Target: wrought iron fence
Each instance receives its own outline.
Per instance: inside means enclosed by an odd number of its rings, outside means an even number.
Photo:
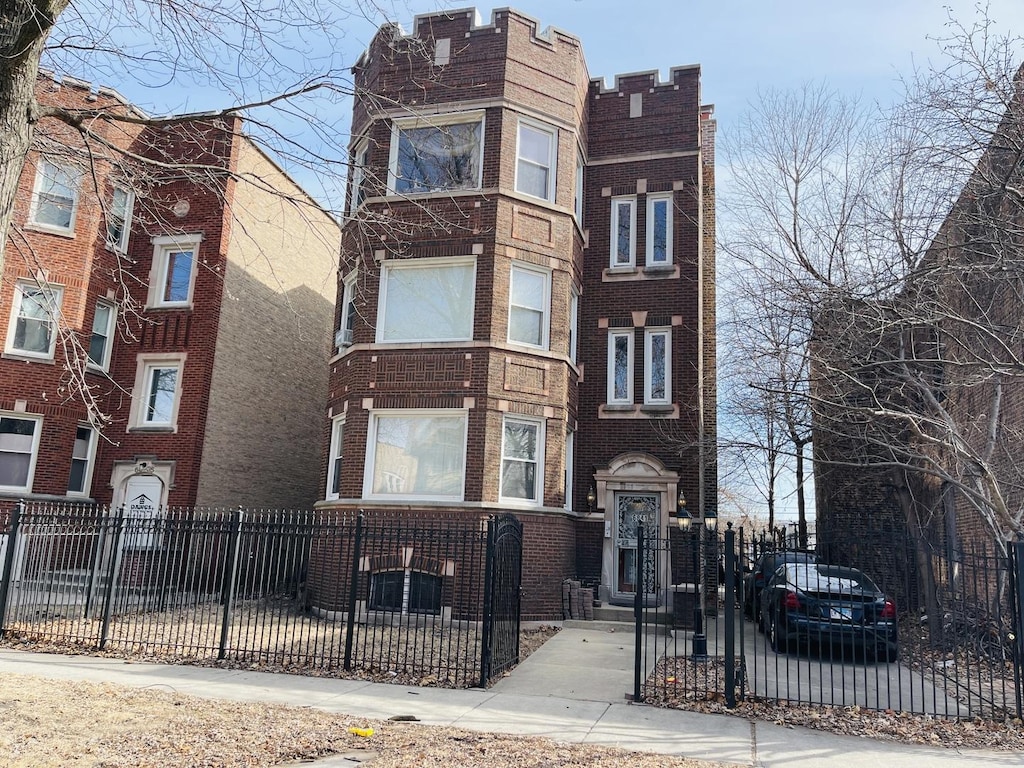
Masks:
[[[642,535],[643,551],[662,581],[637,597],[636,699],[669,703],[698,699],[721,699],[729,705],[745,699],[888,710],[958,719],[1021,717],[1022,706],[1020,583],[1024,567],[1023,544],[1012,544],[1007,555],[982,546],[958,548],[954,557],[942,556],[923,543],[892,536],[861,542],[846,552],[774,549],[769,543],[744,541],[742,531],[666,531]],[[767,581],[759,584],[754,576],[765,562],[771,566]],[[790,563],[787,578],[771,577],[782,563]]]
[[[56,647],[69,646],[172,660],[237,662],[274,670],[358,675],[399,682],[461,687],[484,685],[518,660],[518,645],[506,641],[511,621],[518,638],[521,526],[511,515],[485,521],[474,517],[408,518],[398,514],[348,515],[327,513],[164,509],[149,517],[135,517],[106,508],[23,504],[0,517],[0,637]]]

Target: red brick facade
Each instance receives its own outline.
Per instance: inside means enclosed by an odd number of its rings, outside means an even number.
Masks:
[[[355,69],[357,90],[372,96],[356,100],[352,124],[354,173],[362,182],[343,231],[335,327],[340,332],[329,374],[328,423],[323,437],[330,455],[321,485],[327,509],[372,511],[399,508],[428,515],[441,510],[474,518],[509,510],[525,523],[523,615],[528,619],[561,617],[561,580],[579,577],[599,587],[603,599],[624,600],[629,597],[613,584],[618,554],[612,533],[620,506],[639,493],[656,506],[651,522],[663,527],[674,513],[681,489],[697,514],[715,507],[715,430],[713,119],[700,105],[699,67],[674,68],[667,83],[651,72],[619,77],[611,90],[589,79],[579,40],[511,10],[496,11],[487,25],[470,10],[417,17],[412,34],[404,36],[395,27],[383,27]],[[472,317],[457,317],[468,328],[449,339],[432,340],[430,327],[403,329],[405,337],[390,341],[388,280],[396,281],[393,290],[415,290],[400,282],[417,279],[409,265],[468,265],[472,269]],[[425,468],[436,457],[381,430],[388,419],[412,433],[421,412],[451,416],[465,426],[458,487],[438,494]],[[482,150],[444,150],[465,153],[459,182],[433,190],[401,187],[403,174],[429,173],[437,147],[408,149],[416,141],[463,142],[448,125],[481,123]],[[631,332],[631,402],[608,403],[610,331]],[[631,240],[636,248],[631,265],[610,264],[612,198],[629,197],[636,213]],[[672,248],[646,256],[655,237],[647,231],[648,198],[664,201]],[[527,185],[538,177],[520,143],[547,137],[545,179],[553,179],[553,193]],[[522,301],[541,319],[537,343],[523,343],[509,328],[522,316]],[[536,447],[507,446],[519,422],[536,426]],[[544,281],[543,296],[524,296],[514,279]],[[424,327],[443,311],[416,294]],[[520,471],[542,470],[525,491],[508,479]],[[653,350],[664,338],[667,351],[645,354],[645,329],[657,329]],[[338,445],[330,422],[344,418]],[[645,399],[645,381],[659,394]],[[578,163],[583,165],[583,189],[579,190]],[[448,303],[451,314],[470,312]],[[463,169],[479,162],[479,175]]]
[[[224,503],[266,506],[309,506],[320,462],[319,427],[311,428],[305,444],[269,441],[265,430],[257,430],[258,447],[227,439],[228,423],[239,420],[225,393],[257,424],[283,413],[308,426],[322,404],[326,380],[318,372],[327,341],[332,302],[324,294],[300,303],[296,299],[316,290],[332,269],[338,230],[322,211],[311,215],[327,242],[302,254],[315,268],[294,281],[313,288],[267,282],[256,259],[247,257],[257,240],[262,258],[284,272],[292,258],[284,248],[307,239],[290,218],[254,214],[259,197],[237,180],[255,173],[286,195],[302,196],[301,191],[241,133],[239,121],[196,118],[159,127],[97,119],[98,135],[117,149],[109,150],[52,119],[41,123],[22,175],[0,290],[6,344],[0,363],[0,416],[5,419],[0,497],[123,504],[129,483],[144,477],[154,479],[158,504],[187,506]],[[296,344],[300,360],[278,340],[275,348],[297,374],[286,393],[260,354],[261,325],[298,305],[311,340]],[[45,161],[75,174],[76,213],[70,227],[39,226],[38,167]],[[70,80],[60,83],[45,77],[38,82],[37,99],[41,104],[126,115],[134,110],[115,93]],[[21,336],[37,329],[15,297],[15,290],[62,292],[48,312],[53,351],[39,352]],[[134,194],[129,233],[123,248],[107,244],[107,223],[113,215],[115,186]],[[155,386],[143,375],[147,361],[176,372],[158,381],[175,384],[165,404],[168,419],[151,417],[146,401]],[[243,468],[250,481],[236,483],[226,469],[213,470],[209,458],[229,451],[258,458]],[[101,330],[108,354],[94,366],[87,361],[98,306],[117,320]],[[305,490],[296,492],[291,476],[296,454],[306,467]],[[226,377],[217,370],[241,355],[227,340],[242,348],[248,362]],[[175,273],[167,251],[191,251],[192,257]],[[275,484],[290,490],[277,498],[268,497]],[[201,168],[202,179],[191,176],[184,165]],[[89,428],[92,443],[75,442]],[[25,449],[31,447],[30,466],[24,464]],[[128,162],[133,154],[151,162]]]

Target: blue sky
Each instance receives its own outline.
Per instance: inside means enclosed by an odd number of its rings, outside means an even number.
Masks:
[[[927,38],[944,35],[948,6],[965,22],[975,18],[975,0],[691,0],[637,0],[625,5],[619,0],[523,0],[509,5],[536,18],[544,26],[553,25],[581,39],[591,77],[611,77],[620,73],[656,69],[665,74],[671,66],[699,63],[702,67],[703,101],[715,104],[720,126],[726,128],[763,87],[791,88],[812,80],[824,80],[840,91],[887,103],[898,93],[898,74],[909,72],[915,60],[922,63],[938,54],[937,44]],[[991,0],[989,14],[1002,32],[1024,34],[1024,2],[1020,0]],[[434,2],[407,2],[405,16],[396,20],[410,29],[413,15],[439,7]],[[476,5],[485,21],[494,6]],[[370,37],[354,34],[348,39],[366,44]],[[468,7],[460,2],[448,7]]]

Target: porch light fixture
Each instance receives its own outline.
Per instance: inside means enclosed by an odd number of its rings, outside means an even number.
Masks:
[[[709,531],[714,532],[717,530],[718,520],[717,513],[712,509],[705,511],[704,520],[704,525]]]
[[[676,520],[679,529],[685,531],[689,529],[693,521],[692,516],[687,509],[686,504],[686,500],[682,490],[680,489],[677,499],[677,511]]]
[[[587,505],[590,512],[594,511],[596,507],[597,497],[596,490],[593,483],[589,486],[586,498]]]

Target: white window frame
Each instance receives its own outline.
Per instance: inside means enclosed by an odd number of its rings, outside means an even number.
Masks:
[[[343,465],[343,439],[345,420],[345,415],[332,418],[331,423],[331,436],[327,475],[325,500],[335,500],[340,498],[340,475],[335,479]]]
[[[105,234],[105,243],[107,248],[120,253],[126,253],[128,249],[135,198],[134,191],[125,187],[116,185],[107,209],[107,218]],[[125,193],[125,202],[123,211],[119,212],[115,210],[115,199],[118,192]],[[111,231],[111,224],[116,220],[121,220],[121,232],[119,238],[113,239]]]
[[[114,332],[116,325],[116,305],[112,302],[100,299],[96,302],[86,361],[88,368],[104,372],[108,370],[112,352]],[[96,321],[101,307],[108,310],[108,317],[105,330],[105,334],[101,334],[105,340],[102,357],[100,361],[93,361],[90,356],[92,344],[92,339],[96,334]]]
[[[79,203],[81,179],[84,172],[73,166],[58,164],[46,159],[40,159],[36,173],[29,213],[28,224],[33,228],[53,233],[73,236],[75,228]],[[59,173],[67,175],[72,192],[70,218],[68,226],[64,227],[37,220],[42,189],[46,176],[46,168],[54,169],[53,177]]]
[[[538,121],[527,118],[520,117],[517,126],[516,162],[515,175],[515,190],[519,193],[551,202],[555,200],[557,168],[558,140],[558,131],[557,127]],[[534,192],[520,188],[520,164],[525,163],[538,167],[546,166],[520,156],[520,148],[522,141],[522,133],[524,128],[540,133],[546,134],[548,138],[548,163],[546,167],[548,171],[546,188],[544,196],[537,196]]]
[[[634,403],[633,381],[634,377],[634,351],[635,338],[634,329],[610,330],[608,336],[607,379],[607,403],[622,405]],[[625,338],[627,342],[627,369],[626,373],[627,393],[623,396],[616,397],[615,386],[616,361],[615,356],[616,340],[620,338]]]
[[[63,286],[48,284],[42,284],[34,280],[18,280],[15,285],[4,353],[19,357],[43,360],[53,360],[60,329],[60,320],[63,295]],[[50,336],[48,349],[44,352],[21,349],[15,346],[18,323],[22,312],[22,305],[26,291],[40,291],[46,299],[46,309],[50,325]]]
[[[551,282],[552,276],[550,270],[519,262],[512,264],[510,269],[509,302],[509,319],[507,331],[510,344],[538,349],[548,349],[550,342],[550,308]],[[539,297],[539,306],[516,305],[513,301],[513,287],[517,273],[523,273],[543,277],[543,295]],[[534,312],[539,312],[541,316],[540,325],[541,336],[539,343],[512,338],[513,314],[514,308]]]
[[[672,396],[671,373],[671,351],[672,333],[671,328],[649,328],[645,330],[644,369],[644,403],[651,405],[666,405],[671,403]],[[664,378],[664,396],[660,398],[655,398],[652,392],[654,363],[653,356],[653,341],[655,337],[663,337],[665,341]]]
[[[353,215],[365,199],[365,194],[360,199],[360,192],[365,193],[366,171],[369,152],[369,140],[365,138],[356,143],[353,149],[350,179],[349,202],[349,214]]]
[[[564,461],[564,508],[567,510],[573,510],[573,481],[575,458],[575,431],[568,429],[565,436]]]
[[[425,258],[389,260],[381,263],[380,285],[378,296],[376,343],[430,343],[456,341],[472,341],[475,322],[476,266],[477,261],[475,255],[455,257]],[[392,271],[467,266],[472,269],[471,292],[468,309],[468,333],[464,335],[438,338],[384,338],[388,328],[387,318],[388,296],[388,278]]]
[[[485,114],[483,110],[467,111],[429,116],[393,119],[388,171],[388,194],[393,195],[416,195],[459,192],[482,189],[482,182],[486,128]],[[419,190],[398,191],[400,134],[404,130],[431,128],[443,129],[449,125],[478,123],[480,135],[476,178],[472,180],[472,186],[442,187]]]
[[[646,266],[653,267],[671,265],[673,261],[673,197],[671,193],[648,195],[647,200],[646,247]],[[655,219],[655,210],[658,203],[664,203],[666,207],[665,258],[661,260],[656,260],[654,250],[655,239],[654,235]]]
[[[147,308],[182,308],[191,307],[193,303],[196,278],[200,256],[200,244],[203,238],[200,233],[183,235],[159,236],[153,238],[154,252],[150,280],[150,287]],[[191,251],[192,255],[187,295],[184,300],[169,301],[164,298],[169,277],[170,257],[171,253]]]
[[[335,336],[335,347],[340,351],[353,344],[355,300],[358,276],[357,270],[352,270],[343,280],[342,302],[338,329]]]
[[[584,178],[584,162],[581,154],[577,153],[575,176],[574,205],[574,213],[579,228],[583,227]]]
[[[636,263],[636,216],[637,200],[635,196],[611,197],[610,242],[610,268],[634,267]],[[629,226],[629,237],[627,261],[620,261],[618,248],[619,240],[619,227],[621,215],[620,207],[624,205],[628,206]]]
[[[539,506],[543,504],[544,494],[545,423],[544,419],[518,415],[506,414],[503,419],[502,430],[501,466],[499,480],[499,502],[520,505]],[[534,496],[530,498],[507,496],[503,495],[506,467],[506,462],[532,463],[535,468],[535,475]],[[536,427],[536,456],[531,459],[525,459],[506,455],[506,428],[511,422]]]
[[[97,440],[97,430],[91,424],[83,423],[77,426],[74,445],[78,442],[77,434],[78,430],[88,430],[90,434],[85,457],[76,457],[73,448],[71,460],[73,470],[75,460],[85,461],[85,466],[82,481],[82,490],[72,490],[70,486],[71,476],[69,472],[67,495],[75,497],[89,497],[95,460]]]
[[[0,491],[31,492],[34,479],[34,474],[38,457],[40,440],[43,422],[43,416],[18,412],[0,411],[0,418],[35,422],[30,451],[30,457],[25,485],[0,485]],[[7,450],[1,452],[24,454],[24,451],[13,451]]]
[[[152,429],[177,431],[177,418],[182,396],[184,371],[186,359],[186,353],[171,355],[138,354],[136,376],[133,393],[130,422],[133,429]],[[175,390],[173,394],[171,412],[169,420],[155,420],[148,418],[149,402],[152,390],[154,372],[166,369],[176,369]]]
[[[467,467],[468,428],[469,414],[467,409],[382,409],[370,411],[367,435],[367,443],[363,487],[363,497],[370,499],[442,501],[464,501]],[[461,448],[462,478],[458,494],[427,494],[398,491],[393,493],[374,492],[373,485],[377,462],[378,431],[381,421],[388,418],[410,418],[460,418],[462,426]]]
[[[578,326],[580,296],[574,285],[570,293],[569,322],[569,348],[568,350],[570,362],[577,363],[579,327]]]

